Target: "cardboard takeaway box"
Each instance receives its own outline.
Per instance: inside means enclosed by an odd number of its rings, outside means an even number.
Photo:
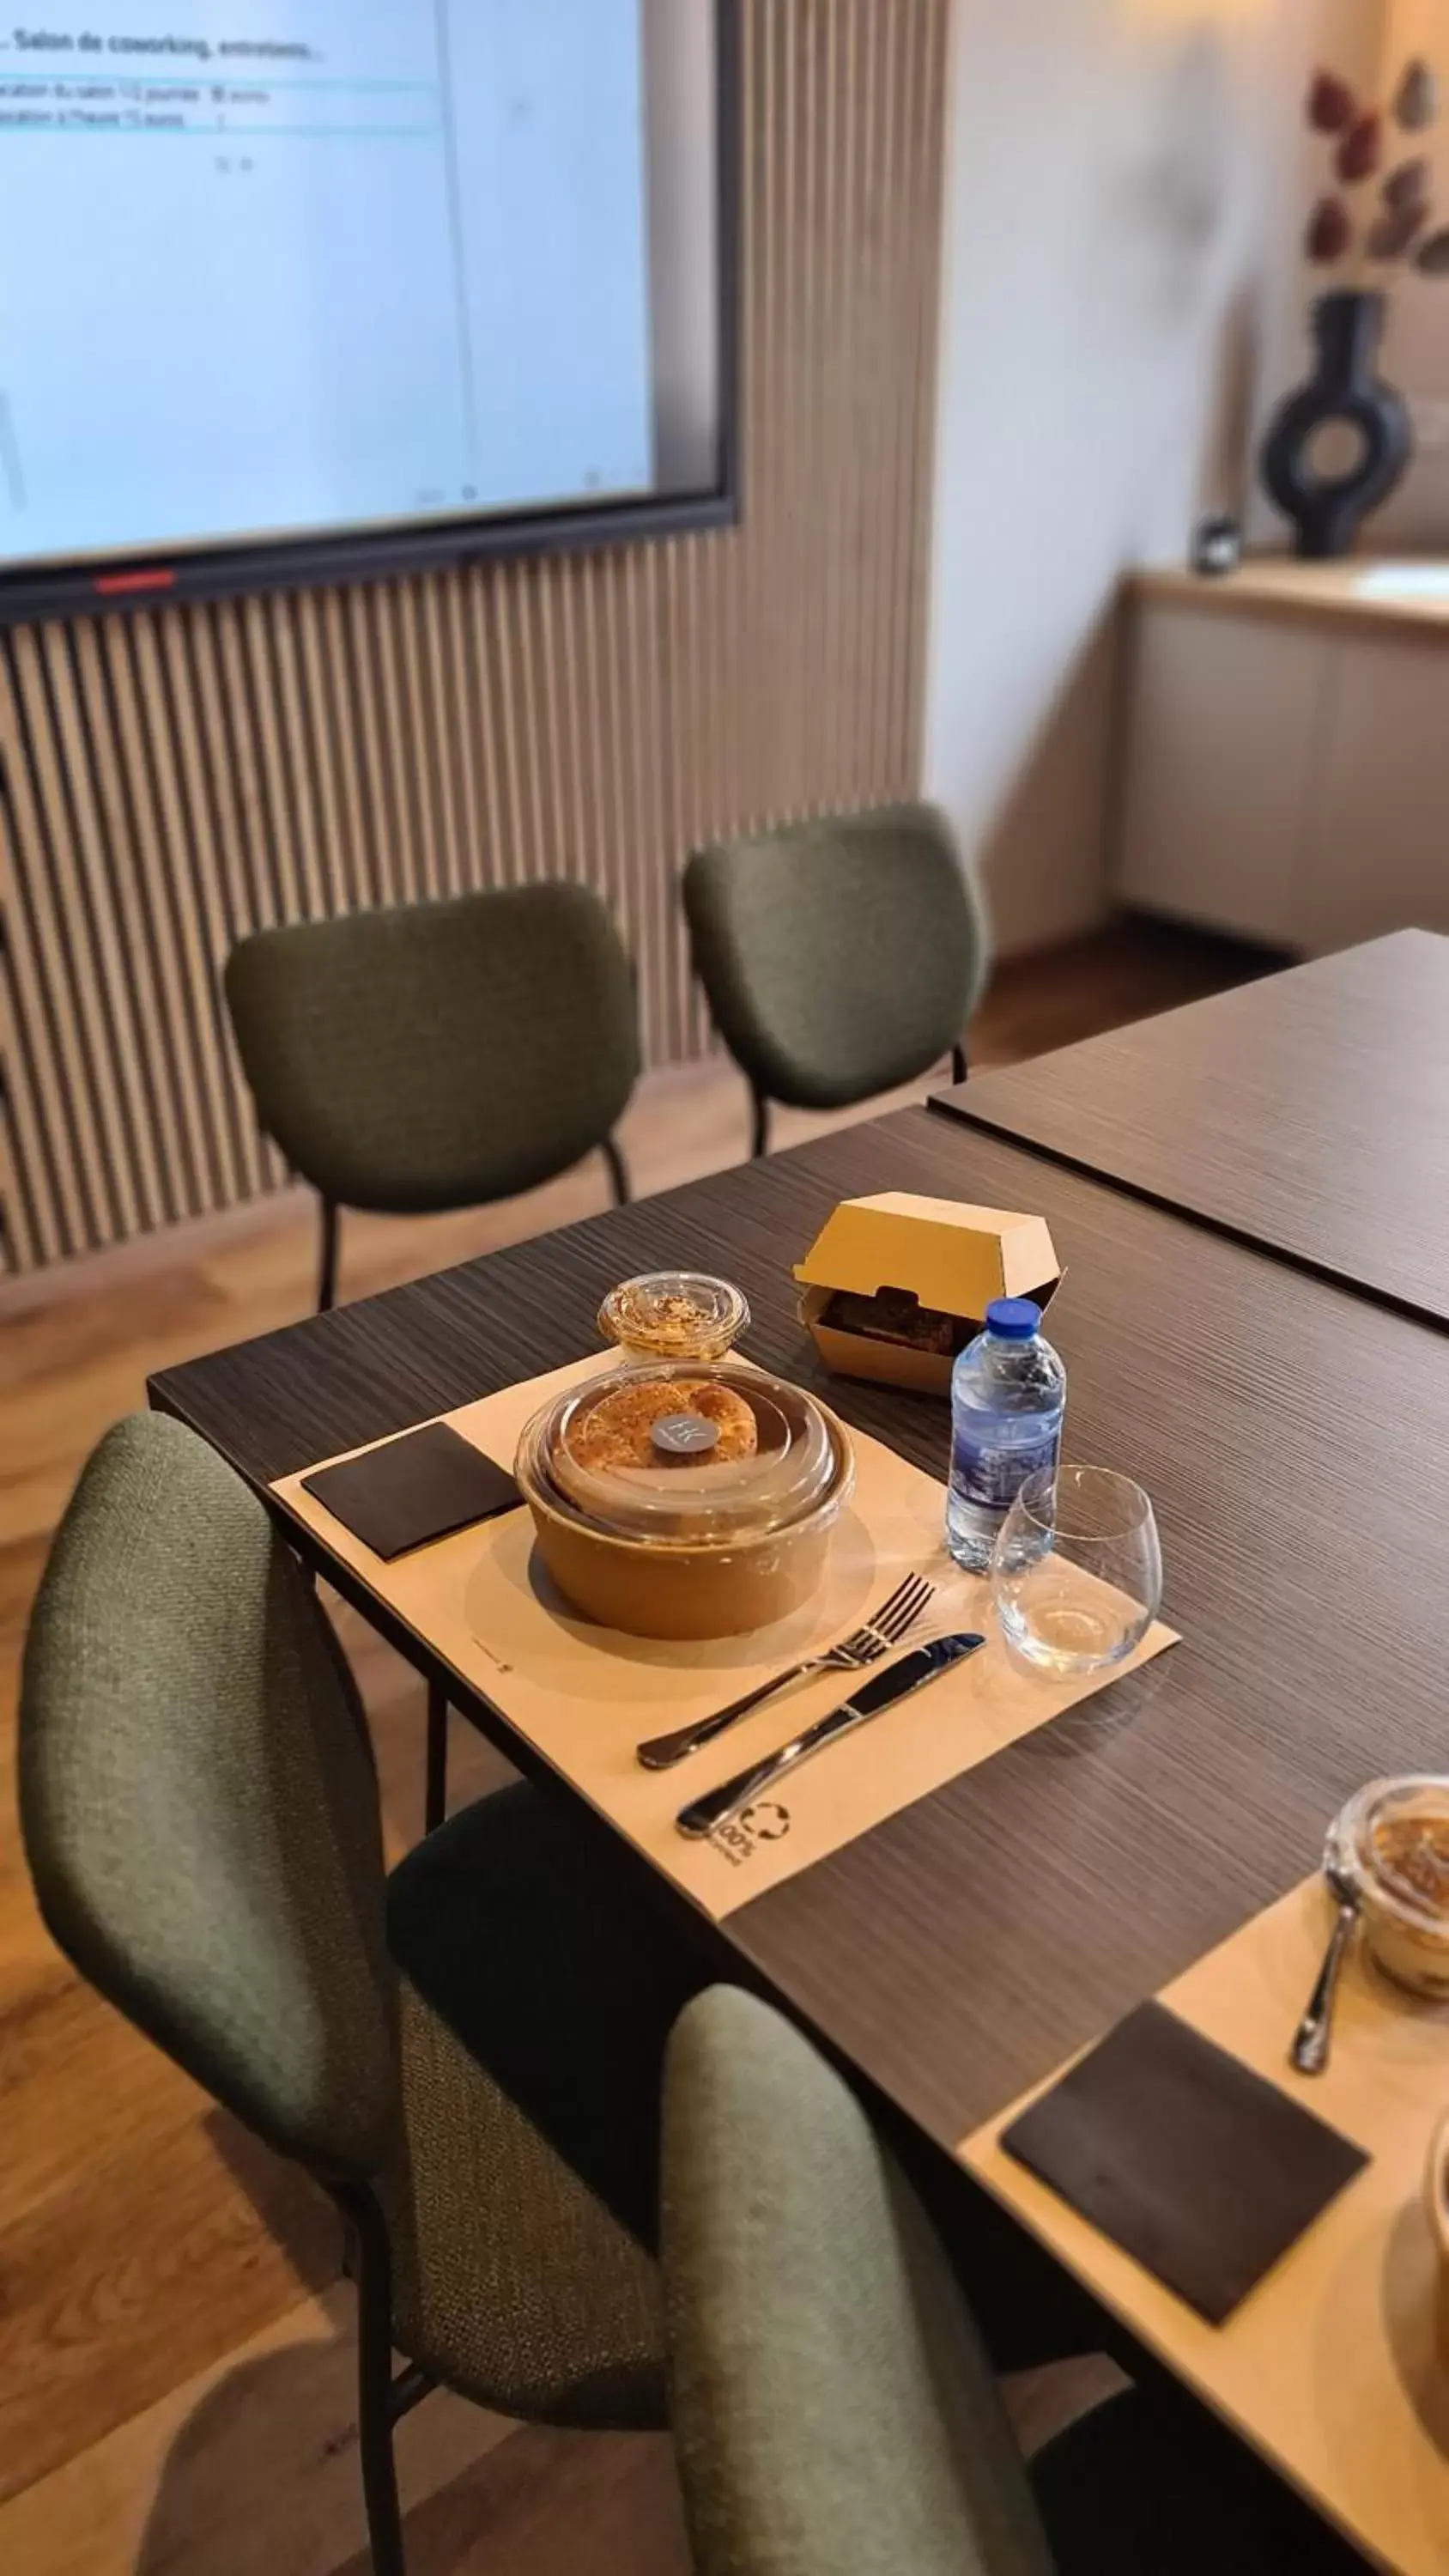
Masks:
[[[895,1191],[839,1203],[794,1274],[801,1285],[800,1311],[829,1370],[942,1395],[949,1392],[953,1360],[950,1354],[914,1349],[820,1322],[833,1294],[842,1291],[873,1299],[886,1291],[903,1292],[922,1308],[946,1313],[979,1330],[990,1302],[999,1297],[1028,1296],[1045,1308],[1062,1276],[1048,1228],[1041,1217]]]

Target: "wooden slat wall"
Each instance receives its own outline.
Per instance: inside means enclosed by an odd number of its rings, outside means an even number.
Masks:
[[[656,1063],[700,1053],[708,1036],[688,975],[674,881],[692,843],[757,821],[913,793],[918,773],[948,0],[743,0],[743,520],[738,530],[577,556],[8,632],[0,643],[3,1105],[0,1144],[6,1267],[22,1271],[278,1186],[281,1165],[257,1134],[226,1031],[216,967],[239,932],[273,920],[563,872],[604,890],[638,961],[646,1053]]]

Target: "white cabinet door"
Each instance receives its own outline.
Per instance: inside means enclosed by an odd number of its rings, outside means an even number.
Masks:
[[[1300,939],[1313,951],[1341,947],[1409,926],[1449,932],[1449,640],[1371,639],[1359,635],[1333,646],[1311,834],[1299,891]]]
[[[1122,899],[1244,936],[1291,945],[1301,941],[1300,867],[1304,863],[1320,706],[1329,678],[1330,645],[1321,631],[1304,624],[1164,603],[1139,607],[1132,650],[1116,890]]]

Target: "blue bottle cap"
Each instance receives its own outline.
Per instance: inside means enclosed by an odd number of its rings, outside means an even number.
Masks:
[[[997,1337],[1012,1340],[1024,1340],[1035,1336],[1041,1325],[1041,1309],[1033,1300],[1004,1298],[992,1301],[987,1307],[985,1320],[987,1328]]]

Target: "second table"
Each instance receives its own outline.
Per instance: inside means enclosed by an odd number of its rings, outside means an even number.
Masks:
[[[1449,1323],[1449,937],[1408,930],[937,1094],[933,1110],[988,1128],[1433,1321]]]

